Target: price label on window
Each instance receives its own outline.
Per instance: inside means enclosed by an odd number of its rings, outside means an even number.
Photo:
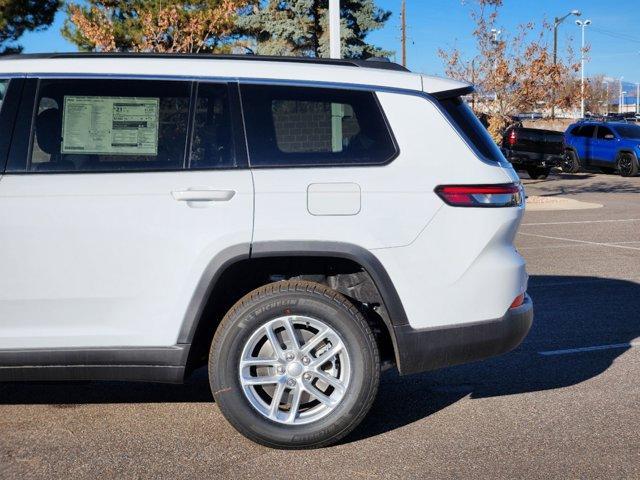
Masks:
[[[159,113],[159,98],[85,96],[64,96],[62,143],[61,153],[69,154],[147,155],[157,156]]]

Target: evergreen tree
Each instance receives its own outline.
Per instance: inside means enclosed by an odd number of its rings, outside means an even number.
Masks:
[[[27,31],[39,30],[47,27],[53,22],[54,16],[60,5],[60,0],[0,0],[0,54],[18,53],[22,51],[22,47],[15,42]]]
[[[255,42],[255,53],[269,55],[293,55],[319,57],[329,57],[328,0],[268,0],[257,5],[248,13],[239,17],[237,23],[249,39]],[[374,56],[386,56],[390,53],[366,42],[367,35],[372,31],[382,28],[392,13],[376,7],[374,0],[340,0],[341,34],[341,53],[344,58],[368,58]]]
[[[199,53],[218,51],[236,36],[235,23],[239,10],[254,2],[249,0],[86,0],[81,3],[70,3],[67,8],[68,17],[62,31],[64,36],[84,51],[141,51]]]

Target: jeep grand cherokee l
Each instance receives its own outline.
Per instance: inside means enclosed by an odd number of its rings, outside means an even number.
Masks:
[[[0,59],[0,80],[4,93],[0,115],[0,381],[104,380],[180,382],[195,369],[207,364],[211,388],[220,411],[242,434],[265,445],[283,448],[319,447],[335,442],[354,429],[370,409],[378,388],[381,369],[394,366],[404,375],[485,358],[514,349],[528,332],[533,316],[524,261],[512,244],[524,211],[524,195],[518,177],[461,98],[473,90],[465,83],[414,74],[392,63],[254,57],[79,54],[54,54]]]

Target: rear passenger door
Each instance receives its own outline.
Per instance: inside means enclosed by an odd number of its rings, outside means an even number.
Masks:
[[[122,346],[166,346],[175,344],[186,309],[207,264],[220,251],[232,245],[242,245],[248,254],[253,220],[253,186],[244,151],[237,151],[233,125],[240,120],[236,86],[225,84],[196,84],[184,81],[44,78],[27,82],[7,169],[0,185],[0,348],[40,348]]]
[[[586,166],[590,165],[593,161],[594,150],[594,137],[596,128],[595,125],[583,125],[579,132],[580,141],[579,139],[580,147],[578,151],[580,158]]]
[[[609,165],[614,163],[616,158],[616,137],[613,131],[609,128],[605,126],[599,125],[597,128],[596,137],[594,141],[593,152],[594,161],[598,163],[598,164]]]

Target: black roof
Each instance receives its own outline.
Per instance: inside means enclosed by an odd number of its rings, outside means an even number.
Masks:
[[[243,55],[213,54],[160,53],[138,52],[72,52],[68,53],[48,53],[24,54],[0,56],[0,59],[49,59],[72,58],[101,58],[105,57],[130,58],[148,57],[153,58],[177,58],[219,60],[237,60],[304,63],[333,65],[352,66],[409,72],[408,69],[383,57],[372,57],[366,60],[360,59],[339,59],[286,56],[267,56],[247,54]]]

